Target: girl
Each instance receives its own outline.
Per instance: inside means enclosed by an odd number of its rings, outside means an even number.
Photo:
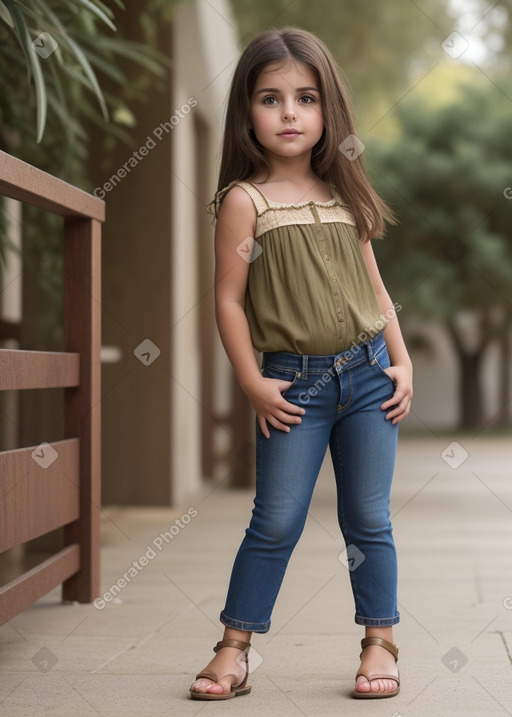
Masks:
[[[361,157],[362,144],[355,135],[347,91],[331,53],[315,35],[293,26],[263,31],[244,51],[235,70],[229,98],[218,189],[215,198],[215,290],[216,318],[221,338],[241,386],[256,411],[256,492],[251,521],[235,559],[224,609],[219,614],[225,633],[214,649],[216,655],[189,688],[193,699],[226,699],[247,693],[248,654],[252,632],[269,632],[271,614],[291,554],[303,530],[317,476],[329,445],[336,479],[338,520],[346,546],[346,560],[355,604],[355,623],[366,627],[353,696],[359,698],[391,697],[399,693],[398,654],[391,628],[400,620],[397,605],[397,560],[388,512],[399,423],[409,412],[412,395],[412,367],[399,327],[395,309],[379,275],[370,240],[382,236],[385,221],[394,222],[392,213],[369,185]],[[253,349],[263,354],[260,369]]]

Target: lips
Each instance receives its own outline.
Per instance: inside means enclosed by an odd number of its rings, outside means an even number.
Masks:
[[[280,136],[286,135],[285,136],[299,135],[301,133],[300,132],[294,129],[288,129],[280,133]]]

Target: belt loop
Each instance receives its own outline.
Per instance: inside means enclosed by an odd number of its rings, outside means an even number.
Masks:
[[[302,358],[302,372],[301,376],[303,379],[307,379],[308,365],[308,355],[303,355]]]
[[[371,364],[373,357],[373,339],[371,339],[365,343],[366,353],[367,353],[368,361]]]

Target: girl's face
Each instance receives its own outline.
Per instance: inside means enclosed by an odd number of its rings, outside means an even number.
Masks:
[[[257,139],[267,152],[282,157],[295,157],[310,151],[321,138],[324,126],[320,92],[317,79],[310,67],[290,60],[285,66],[269,65],[258,76],[252,96],[249,115],[249,127],[253,128]]]

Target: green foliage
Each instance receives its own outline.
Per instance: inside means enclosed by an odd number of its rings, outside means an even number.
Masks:
[[[89,153],[89,126],[98,125],[106,139],[105,153],[119,142],[132,145],[130,130],[136,120],[129,106],[146,100],[149,87],[164,87],[171,63],[157,48],[157,31],[162,24],[171,21],[175,0],[148,0],[137,10],[145,42],[135,42],[117,37],[114,10],[118,13],[126,8],[122,0],[31,0],[0,0],[0,149],[86,190],[91,189],[84,165]],[[43,307],[43,318],[51,335],[60,323],[62,263],[60,218],[26,205],[23,212],[23,241],[26,279],[37,281],[47,305]],[[8,244],[5,232],[5,218],[0,211],[0,260]],[[128,76],[120,67],[132,63]],[[115,90],[106,91],[104,85]]]
[[[3,87],[0,103],[0,148],[39,166],[58,168],[59,176],[71,170],[74,161],[81,160],[86,156],[88,140],[84,127],[86,121],[98,122],[105,130],[128,144],[131,139],[123,126],[123,119],[132,118],[124,97],[132,95],[141,73],[163,77],[169,64],[167,58],[152,47],[111,36],[116,32],[113,10],[98,0],[36,0],[29,6],[19,0],[0,0],[0,72]],[[134,79],[130,81],[119,68],[119,57],[133,60],[136,70]],[[98,72],[120,87],[119,93],[114,95],[103,92],[97,76]],[[59,143],[58,162],[52,162],[55,140]],[[112,0],[117,8],[124,8],[122,0]],[[37,121],[35,136],[32,123],[35,111]],[[37,148],[41,141],[46,131],[45,145]],[[147,22],[148,34],[155,31]],[[80,161],[75,168],[80,172]]]
[[[427,67],[442,53],[440,44],[452,29],[453,19],[449,14],[445,0],[426,0],[420,4],[409,2],[393,3],[377,3],[371,0],[349,0],[339,3],[328,0],[317,0],[313,4],[307,0],[257,0],[230,0],[240,28],[241,50],[256,35],[268,27],[280,27],[286,24],[296,25],[313,32],[326,43],[349,81],[361,120],[369,125],[391,106],[390,97],[394,97],[402,90],[413,60],[419,60]]]
[[[392,293],[402,300],[406,308],[419,312],[431,319],[450,320],[457,311],[468,308],[489,311],[512,301],[512,249],[509,239],[512,210],[512,203],[503,193],[511,184],[510,168],[512,161],[512,94],[504,93],[487,81],[477,83],[475,78],[474,84],[461,86],[458,100],[440,109],[431,108],[417,97],[400,105],[396,112],[401,135],[392,142],[370,142],[368,146],[376,183],[381,194],[398,212],[400,225],[389,228],[387,239],[375,248]]]

